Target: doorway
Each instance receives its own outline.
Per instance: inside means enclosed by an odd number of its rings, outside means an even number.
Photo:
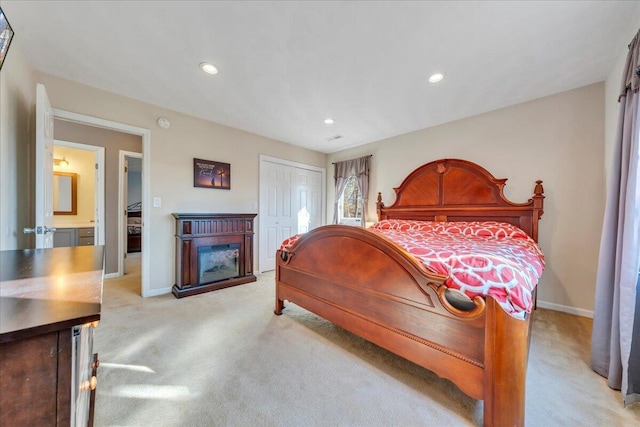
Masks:
[[[143,179],[142,174],[142,161],[143,157],[141,153],[119,150],[119,157],[119,219],[120,238],[119,243],[119,265],[118,270],[125,276],[128,269],[141,260],[143,223],[142,218],[143,207],[142,198]]]
[[[70,228],[86,227],[93,228],[93,241],[95,245],[104,245],[105,240],[104,199],[104,175],[105,149],[102,147],[67,141],[58,140],[54,139],[53,157],[54,161],[54,173],[74,173],[77,186],[74,190],[76,195],[76,211],[75,215],[63,214],[59,215],[55,213],[56,197],[56,187],[54,183],[54,225],[58,231],[54,235],[54,246],[56,246],[56,237],[61,228],[72,227]]]
[[[151,171],[150,158],[150,147],[151,137],[150,130],[112,121],[58,109],[53,109],[53,114],[56,119],[73,122],[133,135],[140,136],[142,141],[142,201],[143,205],[150,206],[150,181],[148,177]],[[153,296],[157,294],[150,290],[150,282],[148,273],[150,270],[150,260],[149,251],[141,252],[141,277],[140,292],[143,297]],[[148,227],[142,229],[141,238],[141,246],[148,247],[149,236]],[[142,223],[148,223],[150,214],[148,209],[141,212]],[[122,275],[121,269],[116,275]],[[118,255],[118,259],[122,258]]]

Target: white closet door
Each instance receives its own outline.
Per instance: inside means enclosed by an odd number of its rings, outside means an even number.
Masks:
[[[320,172],[269,161],[262,161],[260,173],[261,177],[260,206],[259,271],[272,271],[275,267],[276,252],[283,240],[296,234],[306,232],[322,224],[322,176]]]
[[[261,169],[261,188],[260,213],[262,217],[260,235],[260,271],[274,270],[276,251],[283,240],[297,233],[297,212],[293,203],[294,189],[295,167],[269,162],[263,162]]]
[[[303,233],[308,231],[321,225],[321,172],[299,168],[295,168],[295,205],[297,208],[297,233]]]

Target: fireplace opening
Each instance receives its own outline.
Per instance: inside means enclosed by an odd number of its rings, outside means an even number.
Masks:
[[[238,277],[240,276],[239,262],[240,250],[240,243],[232,243],[230,244],[208,246],[200,246],[197,248],[198,252],[198,285],[200,285]]]

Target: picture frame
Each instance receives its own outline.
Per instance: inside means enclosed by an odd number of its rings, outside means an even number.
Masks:
[[[6,17],[1,7],[0,10],[0,70],[2,68],[14,34],[13,30]]]
[[[216,161],[195,158],[193,159],[194,177],[194,187],[229,190],[231,189],[230,183],[231,181],[231,171],[230,164]]]

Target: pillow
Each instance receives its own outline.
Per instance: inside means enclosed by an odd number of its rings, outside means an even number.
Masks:
[[[522,238],[527,239],[528,235],[521,229],[511,224],[493,221],[475,221],[471,222],[448,222],[442,223],[442,232],[451,233],[458,233],[483,237],[506,238]]]
[[[388,219],[379,221],[370,226],[371,229],[391,230],[408,231],[406,230],[423,231],[429,231],[433,230],[434,226],[434,221],[405,220],[392,219]]]
[[[389,219],[387,220],[382,220],[369,227],[370,229],[408,231],[419,231],[432,232],[440,234],[459,234],[479,236],[479,237],[510,238],[522,238],[526,239],[530,237],[521,229],[511,224],[494,221],[449,222]]]

